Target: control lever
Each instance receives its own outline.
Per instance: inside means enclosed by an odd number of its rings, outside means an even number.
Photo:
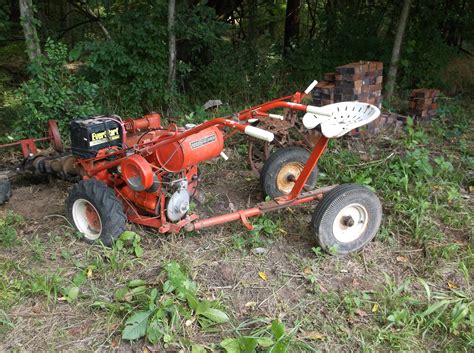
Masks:
[[[313,80],[313,82],[308,86],[304,92],[305,94],[309,94],[314,88],[317,84],[318,82],[317,80]]]

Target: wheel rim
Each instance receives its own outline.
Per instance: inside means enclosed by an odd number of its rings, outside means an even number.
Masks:
[[[84,234],[85,238],[91,240],[95,240],[99,238],[101,234],[102,229],[102,225],[100,216],[97,210],[93,204],[87,200],[83,199],[77,199],[74,203],[72,209],[72,213],[74,222],[79,231]]]
[[[290,193],[294,185],[296,180],[301,173],[304,167],[303,163],[297,162],[291,162],[284,165],[280,170],[277,175],[276,182],[278,190],[285,194]]]
[[[349,205],[348,205],[339,211],[334,220],[333,225],[333,232],[334,236],[339,242],[346,243],[354,241],[360,237],[364,233],[367,228],[368,220],[368,211],[364,206],[358,203],[354,203]]]

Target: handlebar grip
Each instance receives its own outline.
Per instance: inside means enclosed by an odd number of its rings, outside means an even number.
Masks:
[[[272,142],[274,138],[274,134],[272,132],[262,129],[249,125],[247,125],[244,131],[247,135],[263,140],[267,142]]]

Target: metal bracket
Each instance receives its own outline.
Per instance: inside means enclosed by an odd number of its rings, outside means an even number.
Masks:
[[[241,211],[239,214],[242,224],[250,231],[254,229],[254,227],[248,220],[244,213]]]

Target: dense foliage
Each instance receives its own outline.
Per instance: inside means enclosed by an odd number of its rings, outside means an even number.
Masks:
[[[21,101],[17,102],[23,117],[17,125],[22,127],[26,121],[42,121],[50,117],[65,121],[76,116],[87,115],[96,111],[136,116],[154,110],[176,115],[190,110],[208,100],[218,98],[234,106],[254,103],[302,88],[314,79],[321,79],[324,72],[333,71],[336,66],[359,60],[383,61],[387,70],[403,2],[383,0],[360,1],[312,0],[283,0],[258,2],[254,0],[226,1],[178,1],[176,5],[176,21],[172,29],[176,32],[177,60],[176,91],[170,89],[168,82],[168,1],[153,1],[97,0],[88,2],[35,0],[35,19],[44,57],[30,65],[30,81],[20,89]],[[402,48],[397,83],[397,88],[435,87],[458,92],[473,89],[472,70],[452,70],[452,61],[469,63],[473,28],[472,5],[469,1],[413,0]],[[17,1],[10,0],[10,5],[0,6],[0,41],[17,40],[22,35]],[[75,69],[73,74],[66,66],[66,56]]]
[[[33,133],[41,133],[44,129],[46,121],[54,117],[62,124],[75,118],[89,116],[97,112],[95,105],[97,86],[87,81],[80,75],[70,73],[66,68],[67,48],[64,44],[58,43],[48,40],[45,46],[45,54],[29,66],[33,78],[22,84],[18,91],[22,104],[21,113],[15,123],[16,130],[27,135]]]

